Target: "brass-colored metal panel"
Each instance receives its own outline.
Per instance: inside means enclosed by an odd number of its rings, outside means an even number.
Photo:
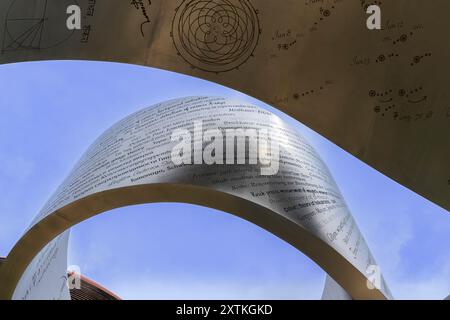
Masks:
[[[380,4],[383,30],[367,30],[365,6],[371,1],[343,0],[304,1],[234,0],[223,1],[177,0],[95,0],[5,0],[0,2],[0,63],[58,59],[80,59],[124,62],[155,67],[203,78],[244,92],[276,107],[297,119],[382,173],[446,209],[450,209],[450,123],[449,68],[450,44],[444,37],[450,26],[448,15],[450,4],[449,0],[407,0],[385,1]],[[82,10],[82,29],[70,31],[65,26],[67,5],[78,3]]]

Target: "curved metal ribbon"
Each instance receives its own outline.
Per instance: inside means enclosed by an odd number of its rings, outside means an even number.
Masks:
[[[32,296],[26,289],[32,287],[38,270],[46,270],[55,254],[50,251],[62,237],[54,238],[72,226],[95,215],[118,207],[153,202],[180,202],[201,205],[231,213],[258,225],[294,246],[318,264],[355,299],[382,299],[392,297],[382,277],[378,288],[370,289],[367,284],[367,270],[376,263],[343,198],[327,167],[309,144],[279,118],[266,110],[250,105],[219,98],[190,97],[158,104],[131,115],[114,125],[98,138],[82,157],[69,175],[46,204],[25,234],[15,246],[0,269],[0,298],[22,298]],[[190,155],[184,159],[194,159],[194,163],[174,164],[173,157],[180,138],[189,142]],[[239,158],[239,140],[246,148],[246,156]],[[228,140],[228,134],[236,129],[246,130],[241,133]],[[172,133],[184,128],[186,133],[172,140]],[[257,157],[253,160],[251,150],[258,150]]]

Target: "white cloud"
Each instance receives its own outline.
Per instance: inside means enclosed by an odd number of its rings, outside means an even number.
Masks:
[[[404,281],[400,280],[397,280],[392,283],[392,286],[395,290],[396,297],[400,299],[418,300],[425,299],[435,299],[440,300],[446,298],[450,293],[450,259],[436,272],[429,274],[431,276],[420,279]]]
[[[449,248],[443,243],[436,243],[431,260],[424,263],[426,270],[422,270],[417,265],[418,256],[430,257],[424,251],[432,249],[427,246],[421,247],[421,240],[427,232],[432,233],[435,229],[434,221],[439,221],[438,217],[431,217],[431,219],[425,219],[425,211],[415,203],[391,203],[389,210],[390,214],[372,212],[368,211],[364,218],[364,234],[367,235],[369,245],[383,273],[395,299],[419,300],[424,299],[443,299],[450,294],[450,258],[444,249]],[[439,261],[441,268],[433,268]],[[418,251],[417,256],[412,254],[412,250]],[[433,238],[433,233],[428,235]],[[431,214],[441,214],[434,212]],[[436,236],[436,241],[440,238]]]

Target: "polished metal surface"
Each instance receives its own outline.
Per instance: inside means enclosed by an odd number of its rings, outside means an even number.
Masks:
[[[66,231],[48,243],[33,259],[23,272],[11,298],[14,300],[70,300],[70,294],[68,286],[67,267],[67,262],[68,244],[70,231]],[[0,268],[0,273],[3,271]]]
[[[322,267],[354,299],[382,299],[392,297],[381,276],[379,288],[370,289],[367,283],[368,269],[376,263],[329,170],[312,147],[296,132],[275,115],[258,107],[222,98],[190,97],[161,103],[128,116],[110,128],[93,143],[36,217],[30,227],[10,253],[0,269],[0,298],[23,298],[33,280],[36,270],[42,270],[40,261],[47,261],[49,241],[74,225],[97,214],[119,207],[152,202],[181,202],[205,206],[231,213],[258,225],[294,246]],[[227,139],[224,157],[218,150],[225,145],[217,137],[237,128],[258,132],[258,161],[251,163],[252,140],[249,138],[243,163],[239,163],[239,143],[229,148]],[[189,133],[189,160],[194,159],[194,164],[174,164],[173,152],[180,143],[173,134],[182,129]],[[215,163],[206,161],[208,154],[216,157]],[[212,139],[208,132],[216,132],[216,138]],[[278,170],[267,171],[270,167]]]
[[[352,297],[337,283],[331,277],[327,275],[325,281],[324,290],[323,290],[321,299],[324,300],[352,300]]]
[[[369,30],[366,26],[366,8],[371,2],[365,0],[281,1],[255,0],[202,1],[196,0],[1,0],[0,5],[0,63],[54,59],[73,59],[114,61],[155,67],[196,76],[234,88],[268,103],[294,117],[382,173],[446,209],[450,209],[450,75],[448,71],[450,44],[444,36],[450,27],[450,2],[446,0],[409,0],[381,1],[382,30]],[[66,26],[66,7],[76,3],[82,8],[81,30],[69,30]]]

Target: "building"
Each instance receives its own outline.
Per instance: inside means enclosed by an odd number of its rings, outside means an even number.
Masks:
[[[121,298],[92,280],[87,278],[83,276],[80,276],[81,284],[81,289],[70,289],[71,300],[121,300]]]

